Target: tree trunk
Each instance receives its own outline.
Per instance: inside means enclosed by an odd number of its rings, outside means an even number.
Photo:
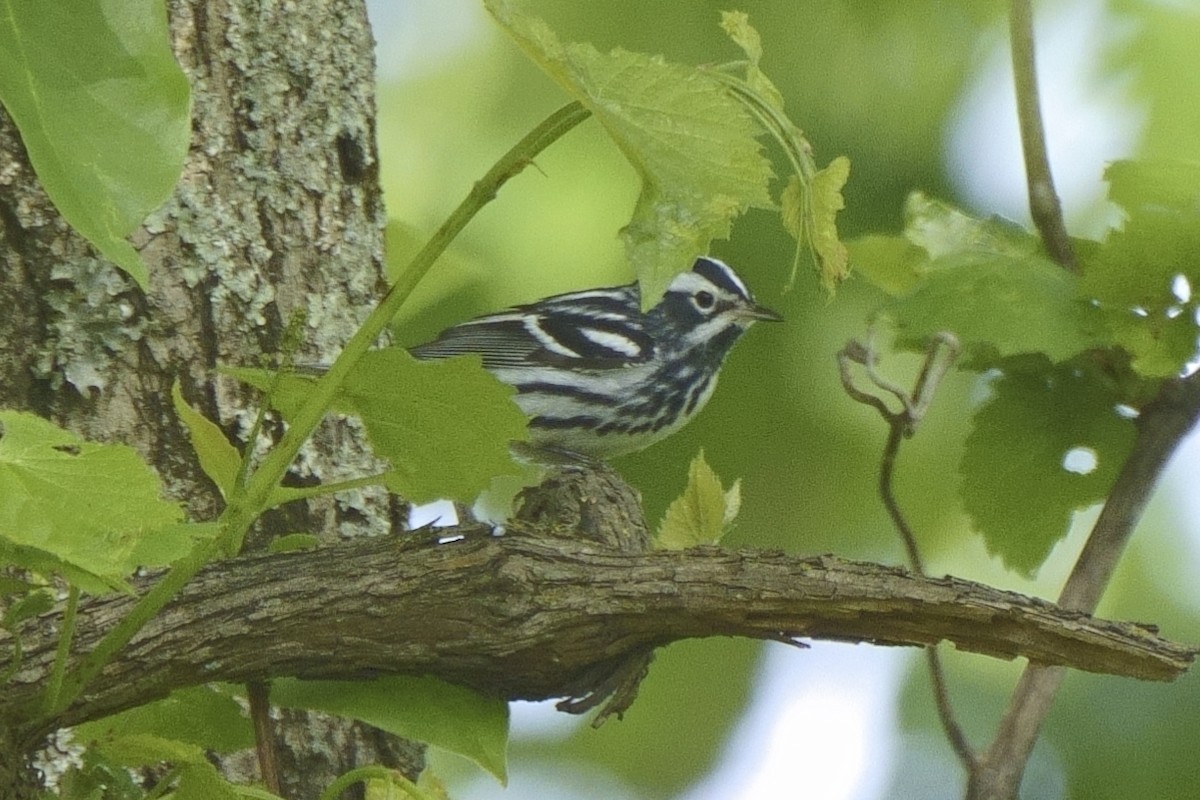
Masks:
[[[194,520],[213,519],[221,507],[221,495],[201,471],[170,401],[171,384],[178,379],[186,399],[220,424],[239,445],[255,419],[255,396],[213,371],[220,364],[257,365],[276,361],[289,320],[304,314],[298,359],[316,361],[334,354],[381,293],[383,222],[375,136],[373,42],[362,0],[281,4],[244,0],[168,0],[174,50],[193,92],[193,138],[184,171],[172,197],[131,238],[149,267],[150,283],[145,295],[62,221],[38,183],[11,120],[0,110],[0,339],[8,344],[0,364],[0,407],[29,410],[93,440],[126,443],[140,451]],[[363,761],[394,762],[394,747],[372,731],[289,723],[280,738],[295,751],[285,759],[299,767],[289,797],[311,797],[330,776]],[[307,530],[328,540],[391,529],[404,508],[381,491],[362,491],[353,498],[290,505],[266,516],[251,537],[252,544],[278,532]],[[374,465],[357,430],[344,422],[325,424],[303,452],[288,479],[300,485],[372,471]]]

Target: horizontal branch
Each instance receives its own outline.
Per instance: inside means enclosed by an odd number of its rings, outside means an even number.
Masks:
[[[799,558],[778,553],[702,548],[679,552],[618,553],[589,542],[510,535],[494,537],[478,526],[466,526],[460,540],[440,544],[423,534],[359,540],[308,552],[251,556],[218,563],[201,572],[127,647],[56,724],[65,725],[102,716],[196,683],[292,676],[346,680],[387,673],[430,674],[501,697],[528,699],[579,695],[589,682],[645,648],[693,637],[736,636],[775,640],[804,637],[892,645],[928,645],[945,639],[968,651],[1153,680],[1170,680],[1185,671],[1198,650],[1163,640],[1151,629],[1065,611],[1051,603],[957,579],[923,579],[904,570],[826,556]],[[49,673],[56,645],[50,617],[22,631],[23,666],[0,698],[0,719],[31,700]],[[112,596],[81,605],[76,650],[84,653],[129,610],[134,598]],[[12,643],[0,637],[0,654]]]

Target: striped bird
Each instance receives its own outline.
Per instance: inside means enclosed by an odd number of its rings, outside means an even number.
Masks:
[[[756,303],[745,283],[727,264],[705,256],[671,282],[659,304],[643,313],[637,284],[562,294],[455,325],[430,342],[409,349],[417,359],[438,359],[473,353],[482,356],[483,366],[501,381],[515,387],[517,405],[530,417],[530,440],[536,449],[597,459],[638,451],[678,430],[702,409],[714,390],[722,362],[734,343],[756,320],[781,321],[780,315]]]

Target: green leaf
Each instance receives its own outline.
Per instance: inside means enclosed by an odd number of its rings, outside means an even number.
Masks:
[[[849,177],[850,165],[849,159],[840,155],[813,177],[811,191],[813,229],[811,234],[813,250],[817,253],[822,285],[828,290],[832,290],[847,277],[849,270],[847,247],[840,241],[836,225],[836,216],[845,206],[842,190]]]
[[[182,515],[178,506],[160,499],[160,484],[155,474],[130,447],[90,443],[35,416],[12,411],[0,413],[3,436],[0,440],[0,555],[36,571],[62,571],[85,590],[95,593],[124,586],[123,579],[136,567],[130,556],[140,538],[151,532],[178,521]]]
[[[295,679],[276,680],[272,683],[271,696],[273,702],[281,706],[307,708],[355,718],[395,734],[427,743],[459,754],[473,761],[503,783],[506,779],[506,754],[508,730],[508,705],[503,701],[485,697],[470,690],[429,677],[390,676],[363,682],[306,681]]]
[[[435,361],[418,361],[401,348],[389,348],[367,353],[350,374],[335,401],[335,410],[360,416],[377,454],[390,460],[393,467],[384,480],[389,489],[416,503],[442,498],[471,502],[498,475],[521,474],[508,449],[511,442],[527,439],[526,418],[511,399],[515,391],[484,370],[478,355]],[[270,393],[271,403],[288,418],[308,398],[313,378],[291,374],[276,375],[266,369],[224,368],[220,371]]]
[[[1046,559],[1054,544],[1067,533],[1073,512],[1104,500],[1132,444],[1134,423],[1117,415],[1115,408],[1120,399],[1116,390],[1089,371],[1070,365],[1051,367],[1041,358],[1036,369],[1011,370],[991,383],[992,396],[974,415],[972,432],[968,436],[960,465],[962,501],[991,553],[998,554],[1008,567],[1029,575]],[[1082,475],[1063,466],[1069,455],[1095,458],[1094,469]]]
[[[96,751],[114,763],[129,767],[135,767],[166,762],[181,764],[207,763],[203,747],[147,733],[133,733],[99,740],[95,744]]]
[[[220,775],[215,766],[206,762],[189,765],[180,771],[176,789],[172,796],[172,800],[238,800],[243,796],[242,787],[235,786]],[[270,793],[263,793],[270,797]]]
[[[953,332],[976,363],[987,365],[997,358],[1029,353],[1042,353],[1060,362],[1100,343],[1093,331],[1099,323],[1079,296],[1078,278],[1041,255],[1036,239],[1024,231],[1002,220],[976,220],[947,205],[914,193],[907,203],[905,239],[920,251],[898,246],[881,247],[876,239],[873,255],[882,262],[889,256],[898,260],[893,263],[877,263],[865,272],[885,288],[911,282],[912,290],[885,305],[885,311],[895,324],[902,345],[921,349],[930,335],[943,330]]]
[[[287,419],[292,419],[310,395],[312,387],[316,383],[317,377],[289,372],[280,373],[270,369],[239,367],[219,367],[217,371],[221,374],[230,376],[259,390],[269,397],[270,406],[278,411]]]
[[[1197,352],[1197,314],[1200,310],[1200,165],[1120,162],[1109,167],[1110,196],[1124,206],[1129,216],[1123,228],[1110,233],[1102,246],[1089,252],[1083,262],[1082,293],[1096,301],[1113,340],[1133,356],[1132,367],[1145,377],[1169,377],[1180,373]],[[1187,279],[1188,291],[1176,293],[1176,282],[1179,277]]]
[[[228,497],[234,486],[241,462],[241,454],[228,440],[220,427],[191,407],[183,398],[179,382],[177,379],[172,386],[172,398],[175,410],[187,429],[192,446],[196,453],[202,470],[217,486],[223,497]]]
[[[756,137],[760,131],[754,119],[716,77],[696,68],[670,63],[661,57],[616,50],[604,55],[587,43],[563,44],[544,22],[523,12],[518,3],[507,0],[486,0],[485,6],[533,60],[593,113],[640,175],[643,188],[630,223],[623,231],[627,252],[641,283],[643,306],[655,305],[674,276],[690,267],[695,257],[707,252],[711,239],[728,237],[732,219],[750,207],[771,208],[767,187],[772,173]]]
[[[208,687],[192,687],[178,690],[166,698],[148,703],[99,720],[81,724],[74,729],[74,740],[82,742],[115,739],[138,735],[147,735],[217,752],[230,752],[254,746],[254,735],[250,722],[236,701],[227,694]]]
[[[43,187],[66,220],[145,290],[148,276],[140,256],[124,238],[169,196],[180,175],[191,134],[189,85],[171,52],[165,5],[161,0],[129,0],[122,2],[46,3],[31,0],[0,0],[0,99],[14,121]]]
[[[420,362],[398,347],[366,353],[350,374],[337,401],[340,410],[361,416],[376,454],[389,459],[393,468],[386,481],[389,488],[415,503],[444,498],[469,502],[488,486],[493,476],[520,473],[520,467],[513,462],[509,449],[511,441],[527,439],[526,418],[511,399],[514,390],[483,370],[479,356],[466,356],[432,362]]]
[[[849,260],[857,274],[863,277],[890,296],[903,295],[914,288],[927,270],[929,261],[926,251],[902,236],[868,235],[848,242]]]
[[[137,541],[129,557],[130,563],[143,567],[167,566],[190,553],[196,546],[217,536],[221,527],[215,522],[204,523],[180,523],[170,525],[148,532]]]
[[[10,629],[24,620],[48,611],[53,608],[55,601],[53,594],[49,590],[41,589],[26,594],[5,610],[2,627]]]
[[[782,111],[784,106],[782,95],[776,86],[762,71],[759,65],[763,52],[761,38],[757,30],[750,24],[748,14],[740,11],[721,11],[721,27],[734,43],[743,50],[747,57],[746,74],[747,85],[775,109]]]
[[[740,508],[740,478],[727,491],[723,488],[720,479],[706,462],[701,450],[689,465],[688,482],[682,495],[670,504],[660,525],[656,540],[656,546],[663,549],[685,549],[696,545],[717,543],[730,528]]]

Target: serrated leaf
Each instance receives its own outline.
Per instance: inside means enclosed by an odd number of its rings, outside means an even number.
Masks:
[[[376,453],[390,460],[393,468],[386,479],[389,488],[415,503],[444,498],[470,502],[499,474],[520,474],[520,468],[512,459],[509,448],[511,441],[527,439],[526,418],[511,399],[515,391],[484,370],[478,356],[465,356],[436,361],[419,361],[398,347],[366,353],[348,377],[337,402],[339,409],[360,416]]]
[[[728,237],[732,219],[750,207],[771,207],[767,186],[772,172],[755,137],[761,132],[752,117],[715,77],[695,68],[671,63],[661,57],[616,50],[604,55],[587,43],[564,45],[544,22],[521,11],[516,3],[505,0],[485,0],[486,7],[531,58],[593,113],[640,175],[643,187],[631,221],[622,233],[628,255],[639,277],[644,308],[654,305],[674,276],[690,267],[695,257],[706,252],[711,239]]]
[[[719,478],[706,462],[701,450],[689,465],[688,481],[683,494],[670,504],[660,524],[655,546],[664,549],[684,549],[697,545],[717,543],[731,526],[740,508],[740,480],[736,480],[729,490],[724,489]]]
[[[822,286],[831,291],[848,276],[849,269],[847,248],[839,239],[836,223],[836,216],[845,206],[842,190],[849,177],[850,165],[849,159],[840,155],[813,177],[811,191],[813,229],[811,235],[813,248],[817,254]]]
[[[131,447],[90,443],[35,416],[18,412],[0,412],[3,435],[0,439],[0,555],[34,571],[70,569],[66,577],[92,593],[124,587],[123,579],[136,567],[129,557],[140,539],[148,533],[179,521],[182,515],[178,505],[161,500],[159,479]]]
[[[84,723],[74,728],[74,740],[81,742],[114,740],[137,735],[144,735],[218,752],[231,752],[253,746],[254,736],[251,723],[236,701],[227,694],[208,687],[193,687],[177,690],[168,696],[99,720]]]
[[[1143,376],[1159,378],[1177,375],[1196,357],[1200,300],[1200,166],[1193,164],[1144,164],[1120,161],[1109,168],[1110,196],[1123,204],[1129,216],[1121,229],[1111,232],[1101,247],[1091,250],[1083,261],[1082,293],[1096,302],[1113,340],[1132,355],[1132,367]],[[1186,279],[1186,291],[1177,290],[1177,280]]]
[[[992,396],[975,414],[960,465],[962,500],[991,553],[998,554],[1008,567],[1028,575],[1036,571],[1055,545],[1068,531],[1073,512],[1104,500],[1131,446],[1134,432],[1133,423],[1117,415],[1114,406],[1120,401],[1116,391],[1093,374],[1067,365],[1051,368],[1043,359],[1041,368],[1007,373],[991,383]],[[1064,460],[1072,452],[1094,456],[1095,468],[1083,475],[1064,468]]]
[[[184,424],[203,471],[217,486],[223,497],[228,497],[234,486],[241,462],[241,454],[228,440],[219,426],[191,407],[182,396],[180,385],[177,379],[172,386],[172,399],[176,413]]]
[[[477,355],[434,361],[419,361],[398,347],[366,353],[347,378],[335,401],[335,410],[361,417],[376,453],[392,462],[393,469],[384,477],[388,489],[418,503],[443,498],[470,502],[498,475],[521,473],[509,451],[509,442],[527,439],[526,418],[511,400],[514,390],[484,371]],[[309,396],[314,378],[288,373],[278,375],[268,370],[249,368],[221,368],[221,372],[270,393],[270,403],[286,417],[291,417]]]
[[[1200,210],[1200,163],[1168,160],[1152,161],[1139,161],[1121,160],[1109,164],[1103,176],[1109,185],[1108,198],[1132,213],[1141,208],[1168,208],[1183,212],[1195,213]]]
[[[762,71],[759,66],[763,51],[761,38],[757,30],[750,24],[748,14],[740,11],[721,11],[721,27],[730,38],[747,55],[746,81],[750,88],[777,110],[782,112],[784,105],[782,95],[774,84]]]
[[[901,346],[923,348],[928,337],[942,330],[953,332],[978,367],[1000,358],[1029,353],[1043,353],[1058,362],[1103,343],[1097,333],[1099,324],[1092,309],[1080,298],[1078,278],[1041,255],[1039,244],[1033,235],[1002,219],[977,220],[952,207],[918,193],[911,196],[906,205],[905,249],[898,242],[885,250],[878,239],[874,240],[876,257],[895,256],[901,263],[874,267],[867,272],[880,276],[882,285],[898,279],[912,286],[908,292],[884,305],[885,312],[895,322]]]
[[[159,0],[131,0],[119,3],[44,3],[25,0],[0,0],[0,100],[14,121],[43,187],[66,220],[145,290],[149,275],[139,255],[124,238],[169,196],[180,175],[191,134],[190,85],[172,55],[165,5]]]
[[[900,341],[904,345],[921,348],[929,336],[944,329],[954,333],[969,354],[986,360],[1027,353],[1044,353],[1054,361],[1063,361],[1095,345],[1097,339],[1086,332],[1093,326],[1087,306],[1078,298],[1078,278],[1043,257],[971,252],[941,257],[910,292],[884,307],[895,322]]]
[[[1007,254],[1011,256],[1030,255],[1040,252],[1040,245],[1036,238],[1016,224],[998,217],[984,220],[973,217],[950,205],[915,191],[907,198],[904,211],[905,221],[904,236],[915,245],[925,250],[931,260],[966,252]]]
[[[459,754],[473,761],[502,782],[506,782],[506,754],[508,731],[508,704],[430,677],[390,676],[362,682],[310,681],[291,679],[277,680],[272,683],[272,701],[280,706],[307,708],[355,718],[400,736],[425,742]]]

